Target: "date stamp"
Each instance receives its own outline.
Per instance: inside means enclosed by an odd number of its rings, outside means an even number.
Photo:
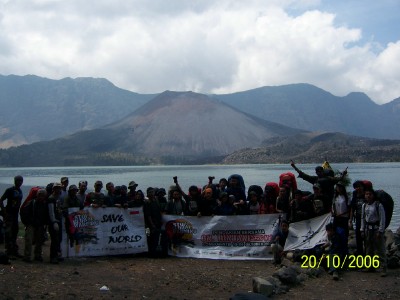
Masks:
[[[352,269],[373,268],[377,269],[380,265],[379,255],[372,256],[368,255],[364,256],[360,255],[348,255],[341,257],[338,255],[324,255],[319,258],[313,255],[302,255],[301,258],[302,261],[301,268],[319,268],[322,264],[322,266],[326,265],[328,268],[333,267],[336,269],[342,269],[347,268]]]

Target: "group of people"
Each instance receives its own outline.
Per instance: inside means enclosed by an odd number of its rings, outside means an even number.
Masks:
[[[68,177],[62,177],[59,182],[51,183],[44,187],[36,187],[31,189],[30,193],[23,203],[21,187],[23,180],[22,176],[15,176],[14,185],[6,190],[0,199],[0,207],[4,220],[6,253],[11,257],[20,257],[27,262],[32,262],[32,245],[34,244],[34,260],[43,262],[42,247],[47,229],[51,239],[50,252],[50,262],[55,264],[63,260],[60,246],[62,235],[62,219],[70,207],[91,207],[95,208],[110,207],[126,208],[143,206],[145,225],[148,230],[148,246],[150,254],[155,254],[158,240],[162,229],[162,214],[196,216],[270,214],[279,213],[283,215],[279,230],[273,238],[274,244],[272,248],[276,262],[280,261],[290,222],[296,222],[329,213],[333,216],[333,231],[327,236],[334,242],[337,236],[342,236],[346,241],[339,249],[341,255],[347,253],[347,238],[354,221],[356,227],[357,251],[359,255],[369,255],[378,254],[382,259],[382,266],[386,275],[386,257],[382,247],[385,220],[382,205],[373,204],[376,199],[372,186],[367,186],[361,181],[355,181],[353,196],[348,195],[344,181],[347,173],[347,169],[339,176],[335,176],[331,170],[318,166],[314,176],[302,172],[292,161],[291,166],[297,172],[298,176],[312,185],[312,191],[302,191],[297,188],[296,177],[290,171],[281,175],[278,182],[268,182],[264,187],[253,185],[246,190],[242,176],[234,174],[215,183],[211,175],[204,186],[191,185],[186,194],[179,184],[177,177],[173,177],[173,183],[168,189],[149,187],[145,191],[137,190],[138,184],[132,180],[128,185],[115,186],[111,181],[106,184],[104,194],[102,181],[95,181],[93,191],[87,192],[88,182],[84,180],[70,186]],[[25,246],[23,255],[20,255],[17,243],[19,213],[25,226]],[[3,204],[7,200],[6,208]]]
[[[342,262],[349,253],[348,244],[350,228],[355,231],[357,249],[353,255],[360,256],[379,257],[381,276],[385,277],[387,273],[387,265],[384,233],[387,226],[385,208],[380,202],[371,182],[367,180],[356,180],[353,184],[353,190],[350,194],[346,188],[346,182],[347,169],[338,176],[334,176],[332,170],[319,166],[315,168],[316,175],[312,176],[304,173],[292,162],[291,167],[298,172],[298,176],[311,184],[313,188],[313,193],[305,192],[293,189],[291,200],[284,202],[287,215],[287,220],[282,221],[280,228],[274,238],[276,244],[272,246],[275,263],[279,262],[282,255],[285,242],[288,235],[290,222],[295,222],[323,214],[330,213],[332,217],[332,222],[326,225],[326,229],[328,241],[325,245],[320,245],[308,252],[321,256],[325,254],[331,260],[337,255]],[[339,279],[339,270],[332,261],[329,262],[329,272],[335,280]],[[365,271],[375,271],[375,267],[369,266]],[[277,207],[280,200],[277,199]]]

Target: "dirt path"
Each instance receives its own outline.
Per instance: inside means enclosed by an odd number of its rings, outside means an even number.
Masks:
[[[44,263],[26,263],[20,260],[13,261],[11,266],[0,265],[0,299],[183,299],[227,299],[238,292],[247,292],[252,290],[252,277],[268,277],[276,270],[270,261],[237,261],[169,258],[161,259],[152,259],[142,255],[118,257],[108,257],[68,259],[58,265],[48,264],[48,254],[49,241],[44,248],[46,254]],[[324,272],[320,278],[310,279],[303,284],[291,288],[287,294],[277,295],[272,298],[277,299],[345,299],[398,299],[400,292],[400,270],[389,270],[387,278],[381,278],[378,273],[366,273],[354,271],[344,273],[339,281],[333,281],[331,277]],[[109,291],[100,291],[103,286],[107,287]]]

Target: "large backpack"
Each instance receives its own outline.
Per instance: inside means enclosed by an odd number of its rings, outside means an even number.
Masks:
[[[393,214],[394,206],[394,202],[392,198],[388,193],[383,190],[377,190],[375,191],[377,199],[377,200],[383,205],[385,213],[385,230],[389,225]]]
[[[282,173],[279,177],[279,186],[281,187],[286,184],[288,184],[285,182],[290,182],[290,184],[289,184],[293,191],[297,190],[297,184],[296,177],[293,173],[289,172],[285,173]]]

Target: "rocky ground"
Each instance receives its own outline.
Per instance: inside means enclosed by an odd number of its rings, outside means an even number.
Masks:
[[[148,258],[144,255],[117,257],[103,257],[72,259],[67,259],[57,265],[49,264],[48,259],[48,250],[49,242],[44,246],[45,254],[45,262],[26,263],[21,260],[12,261],[12,265],[0,265],[0,299],[228,299],[239,292],[248,293],[252,291],[252,281],[254,277],[267,278],[278,270],[270,261],[237,261],[194,259],[183,259],[172,257],[161,259]],[[353,299],[397,299],[400,292],[400,269],[388,270],[388,276],[384,278],[380,277],[378,272],[368,273],[357,271],[349,271],[341,273],[340,280],[335,281],[324,271],[319,272],[318,277],[310,277],[301,283],[289,285],[289,290],[283,294],[274,295],[272,299],[342,299],[346,297]]]

